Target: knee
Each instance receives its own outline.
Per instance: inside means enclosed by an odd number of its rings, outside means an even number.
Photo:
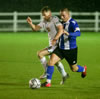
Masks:
[[[78,68],[77,65],[72,65],[71,68],[72,71],[75,72],[79,69]]]
[[[53,60],[49,60],[48,65],[50,66],[54,66],[55,65]]]
[[[74,68],[70,69],[74,72],[76,72],[76,69]]]

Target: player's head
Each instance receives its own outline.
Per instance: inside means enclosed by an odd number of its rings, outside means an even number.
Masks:
[[[66,8],[64,8],[60,10],[60,15],[62,20],[66,22],[66,20],[67,22],[70,16],[69,13],[69,10]]]
[[[43,18],[48,21],[50,19],[51,15],[51,9],[47,6],[46,6],[42,8],[41,11]]]

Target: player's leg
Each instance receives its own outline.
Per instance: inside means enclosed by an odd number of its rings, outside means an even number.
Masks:
[[[55,64],[59,72],[61,73],[62,77],[62,82],[61,80],[60,84],[64,84],[64,83],[69,75],[67,75],[67,73],[65,71],[63,64],[60,62],[59,62]],[[57,47],[58,46],[51,46],[53,47],[49,47],[48,50],[51,54]]]
[[[84,67],[80,65],[74,64],[75,65],[70,65],[72,69],[73,72],[82,72],[81,77],[84,78],[86,76],[87,66],[84,66]]]
[[[69,53],[66,55],[69,55],[65,57],[67,58],[65,58],[68,62],[70,66],[70,68],[71,68],[73,72],[82,72],[82,75],[80,75],[84,78],[86,76],[86,72],[87,68],[86,66],[82,67],[84,66],[77,65],[77,48],[74,49],[67,52]]]
[[[42,84],[42,86],[49,87],[51,86],[51,83],[52,75],[54,71],[54,65],[61,60],[57,55],[53,53],[50,58],[49,63],[48,61],[47,74],[47,78],[46,82]]]
[[[63,57],[60,49],[58,48],[56,48],[51,55],[50,59],[48,63],[47,72],[47,81],[41,85],[43,86],[50,87],[51,85],[52,73],[53,75],[54,69],[54,65],[60,61],[62,58],[63,60]]]
[[[44,49],[39,51],[38,52],[37,54],[39,58],[44,69],[44,74],[40,76],[40,79],[46,78],[47,65],[47,61],[45,56],[50,54],[47,49],[48,48]]]
[[[61,73],[62,77],[66,76],[67,72],[66,74],[63,64],[60,62],[59,62],[55,64],[60,73]]]
[[[64,83],[69,76],[69,75],[65,70],[63,64],[60,62],[59,62],[55,64],[58,70],[61,74],[62,75],[62,79],[60,83],[60,84],[64,84]]]

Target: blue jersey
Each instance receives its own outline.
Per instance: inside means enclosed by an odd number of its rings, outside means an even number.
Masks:
[[[79,36],[80,36],[80,29],[77,23],[74,19],[70,18],[67,22],[62,22],[64,30],[68,32],[69,34],[69,36],[65,35],[67,34],[62,34],[59,40],[59,48],[64,50],[68,50],[72,49],[77,48],[76,41],[76,37]]]

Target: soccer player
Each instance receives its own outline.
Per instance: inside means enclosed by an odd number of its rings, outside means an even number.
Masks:
[[[47,69],[47,61],[45,57],[46,56],[51,54],[57,46],[57,42],[53,47],[51,41],[53,40],[57,33],[58,35],[61,31],[62,34],[63,30],[63,27],[61,23],[60,24],[59,20],[57,16],[52,16],[51,9],[49,7],[45,6],[46,7],[42,8],[41,12],[43,17],[43,19],[40,23],[36,25],[32,23],[32,21],[30,17],[27,18],[27,22],[28,22],[32,29],[36,31],[42,29],[40,28],[44,28],[48,33],[49,41],[49,47],[39,51],[38,54],[38,56],[44,68],[45,72],[44,74],[40,76],[40,79],[46,78],[47,77],[46,73]],[[58,62],[54,65],[56,65],[59,71],[62,75],[62,82],[61,80],[60,84],[64,84],[65,80],[69,77],[69,74],[65,72],[63,65],[61,62]]]
[[[86,66],[82,67],[81,65],[77,65],[77,51],[78,47],[77,49],[76,38],[78,36],[80,36],[80,29],[77,22],[73,19],[70,17],[69,10],[66,8],[62,9],[61,8],[60,15],[61,17],[64,30],[63,32],[65,33],[60,33],[56,35],[52,42],[52,44],[56,44],[55,43],[59,38],[59,45],[54,51],[52,54],[48,63],[47,74],[47,80],[46,82],[42,84],[42,86],[49,87],[51,86],[51,83],[52,75],[54,71],[54,66],[56,63],[64,58],[65,58],[65,59],[69,64],[70,67],[73,72],[81,72],[81,75],[83,79],[86,75],[87,66],[86,68]]]

